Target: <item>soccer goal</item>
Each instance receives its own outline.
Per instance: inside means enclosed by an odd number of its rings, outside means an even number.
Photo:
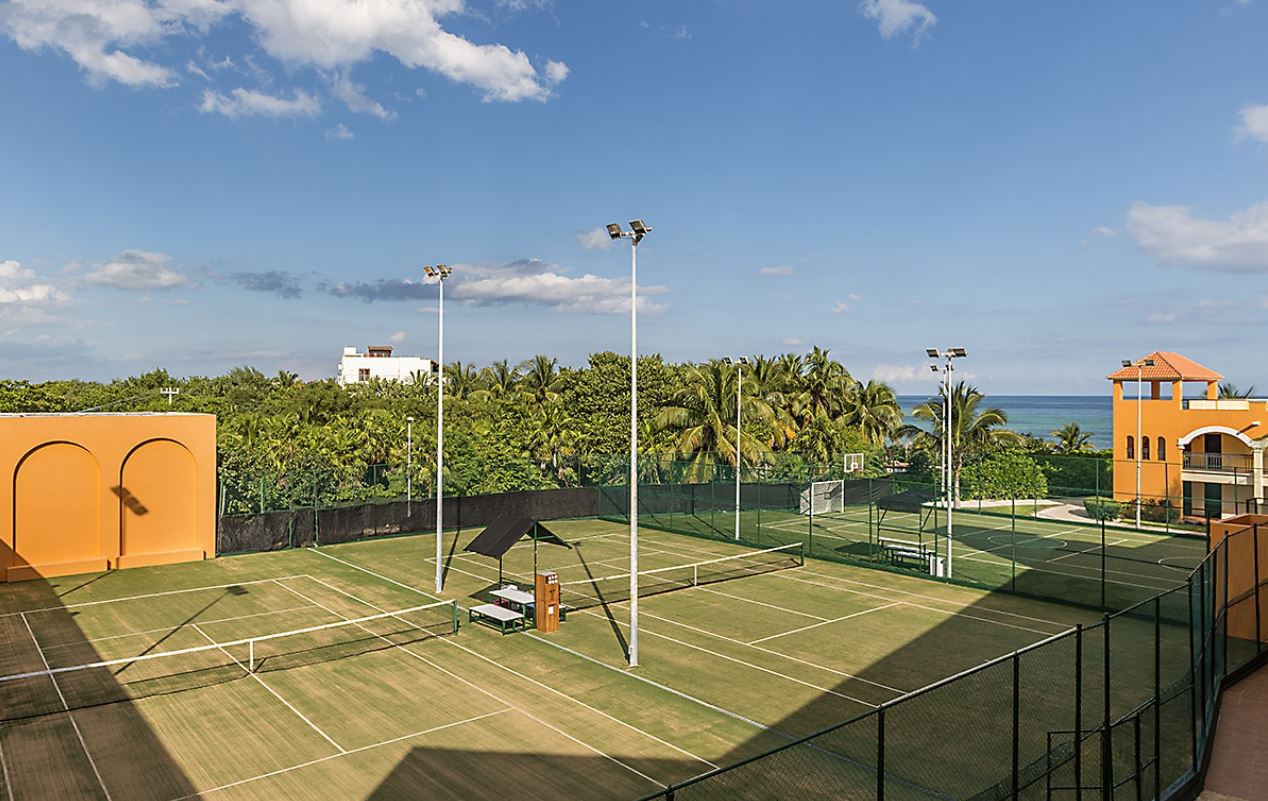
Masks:
[[[841,512],[844,508],[844,482],[840,480],[814,482],[800,493],[800,512],[804,515],[820,515],[835,512]]]

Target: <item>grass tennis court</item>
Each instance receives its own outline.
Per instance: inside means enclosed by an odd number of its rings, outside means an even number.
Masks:
[[[804,735],[1093,617],[1075,608],[824,561],[735,569],[754,557],[754,549],[649,528],[641,531],[641,572],[710,561],[719,580],[641,599],[640,668],[625,669],[628,606],[618,597],[573,611],[557,633],[504,636],[478,625],[452,632],[452,603],[475,604],[498,579],[497,561],[461,552],[476,530],[463,532],[446,543],[447,585],[443,600],[432,593],[434,539],[421,535],[8,585],[0,589],[0,622],[6,643],[0,673],[10,675],[119,659],[109,666],[0,683],[5,705],[0,731],[1,797],[147,799],[504,798],[550,792],[562,797],[627,800]],[[628,530],[622,523],[571,519],[547,524],[557,539],[536,543],[538,565],[559,571],[568,604],[628,569]],[[534,544],[524,540],[503,561],[507,576],[530,574]],[[328,625],[306,634],[244,645],[245,639]],[[184,655],[126,661],[177,650]]]

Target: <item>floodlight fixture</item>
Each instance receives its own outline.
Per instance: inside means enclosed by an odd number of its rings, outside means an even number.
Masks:
[[[926,351],[928,357],[931,358],[935,358],[935,359],[940,357],[940,353],[937,349],[931,348],[927,348]]]
[[[934,373],[938,373],[940,369],[937,365],[930,365],[930,370]]]
[[[950,356],[953,358],[960,358],[967,357],[967,350],[962,347],[958,347],[950,349]]]
[[[1127,368],[1133,366],[1133,361],[1126,359],[1121,360],[1122,367]]]
[[[636,235],[644,235],[651,232],[651,227],[645,225],[644,221],[640,219],[630,221],[630,227]]]
[[[1155,359],[1144,359],[1144,366],[1147,366],[1151,367],[1155,366]]]
[[[606,226],[607,231],[611,239],[615,240],[622,237],[623,233],[620,225],[616,223],[611,223]]]

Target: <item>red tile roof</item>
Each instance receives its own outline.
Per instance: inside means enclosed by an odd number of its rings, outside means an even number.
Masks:
[[[1143,358],[1146,360],[1151,359],[1156,363],[1152,367],[1144,366],[1141,377],[1145,380],[1162,381],[1220,381],[1223,376],[1175,352],[1156,351]],[[1109,380],[1136,380],[1138,376],[1137,368],[1133,366],[1122,368],[1108,375]]]

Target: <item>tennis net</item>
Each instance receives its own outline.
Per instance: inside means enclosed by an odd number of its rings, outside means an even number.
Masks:
[[[124,655],[75,664],[56,664],[48,655],[63,649],[47,644],[24,660],[42,666],[38,669],[0,676],[0,692],[5,699],[0,722],[28,719],[78,709],[108,705],[233,682],[252,675],[293,669],[414,644],[431,638],[457,633],[459,626],[457,601],[443,601],[279,632],[217,641],[195,622],[175,630],[168,642],[201,644]]]
[[[802,566],[804,562],[803,543],[798,542],[765,549],[745,552],[687,564],[642,571],[638,573],[639,596],[643,597]],[[620,574],[600,576],[560,583],[561,603],[569,609],[582,609],[630,600],[630,572]]]

